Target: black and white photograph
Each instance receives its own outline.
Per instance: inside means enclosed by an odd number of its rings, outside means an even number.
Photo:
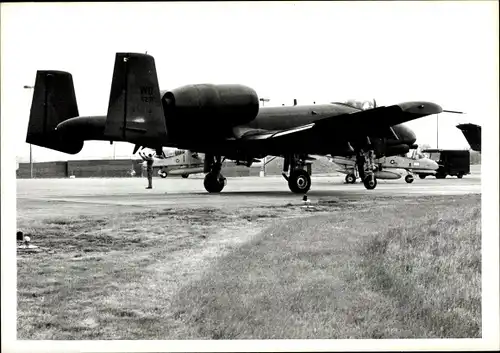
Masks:
[[[500,350],[499,279],[499,11],[497,1],[341,1],[201,2],[13,2],[1,4],[1,72],[2,352],[319,351]]]

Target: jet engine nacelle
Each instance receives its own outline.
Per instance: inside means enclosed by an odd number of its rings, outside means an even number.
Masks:
[[[211,130],[216,129],[232,127],[252,121],[257,116],[259,109],[259,101],[257,93],[251,88],[242,85],[230,84],[223,85],[203,84],[197,85],[189,85],[180,87],[167,92],[163,93],[162,100],[167,128],[176,128],[207,129]]]

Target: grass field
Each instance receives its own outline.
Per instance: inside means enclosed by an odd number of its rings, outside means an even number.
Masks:
[[[361,202],[337,201],[320,201],[311,208],[288,204],[277,207],[243,208],[233,211],[204,208],[117,213],[111,208],[100,216],[34,218],[18,217],[18,225],[45,251],[35,254],[18,254],[18,339],[182,339],[307,338],[380,338],[481,337],[481,250],[480,195],[394,198],[372,198]]]

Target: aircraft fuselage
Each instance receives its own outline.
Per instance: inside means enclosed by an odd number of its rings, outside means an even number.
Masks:
[[[199,152],[206,152],[222,150],[234,150],[236,154],[243,156],[247,154],[259,158],[269,154],[284,155],[289,148],[296,151],[299,145],[304,149],[304,153],[315,154],[342,154],[348,141],[344,135],[343,122],[339,122],[338,130],[330,131],[323,138],[311,139],[296,139],[291,137],[288,143],[271,146],[261,143],[255,147],[248,143],[243,151],[238,141],[228,140],[226,136],[247,130],[264,130],[270,132],[291,129],[313,123],[319,120],[352,113],[360,110],[346,105],[335,103],[330,104],[277,107],[261,107],[256,117],[247,124],[241,125],[231,130],[224,131],[214,136],[214,131],[201,131],[192,126],[177,126],[172,130],[168,128],[170,124],[168,114],[164,114],[167,128],[167,138],[162,144],[166,147],[172,147]],[[73,129],[72,135],[79,133],[83,134],[89,139],[100,140],[105,138],[103,133],[106,116],[92,117],[78,117],[70,119],[61,124],[64,129],[70,130],[72,122],[78,121],[78,128]],[[402,144],[411,145],[415,143],[416,137],[412,130],[403,124],[392,126],[399,139],[389,138],[384,142],[389,146]],[[145,141],[144,146],[152,147]],[[261,154],[259,149],[265,150]],[[88,124],[81,123],[87,120]],[[303,140],[309,141],[306,145]],[[208,139],[211,143],[207,144]]]

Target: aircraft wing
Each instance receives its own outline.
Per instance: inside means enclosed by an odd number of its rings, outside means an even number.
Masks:
[[[245,128],[235,128],[235,137],[239,140],[283,140],[289,137],[297,138],[295,137],[331,134],[344,137],[348,139],[368,135],[376,137],[397,137],[391,127],[402,123],[426,116],[442,112],[442,107],[434,103],[428,102],[417,101],[415,102],[407,102],[395,105],[379,107],[373,109],[329,117],[304,125],[285,130],[273,131]]]

